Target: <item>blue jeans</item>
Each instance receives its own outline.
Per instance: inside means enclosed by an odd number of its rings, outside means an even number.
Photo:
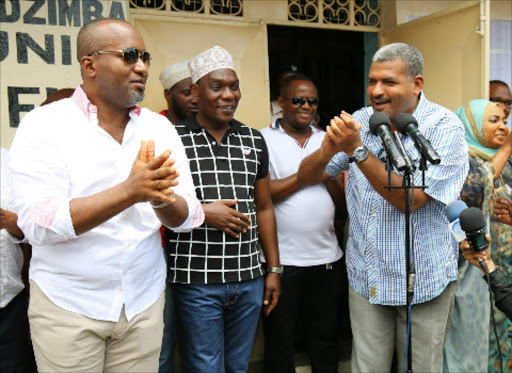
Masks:
[[[218,373],[227,372],[247,372],[249,361],[263,299],[263,276],[256,279],[235,283],[200,285],[174,284],[174,296],[177,319],[177,328],[182,359],[182,373],[214,372]]]
[[[162,344],[159,362],[159,373],[175,373],[174,364],[174,352],[176,341],[176,314],[174,305],[172,284],[167,284],[165,292],[165,301],[163,315],[164,326]]]

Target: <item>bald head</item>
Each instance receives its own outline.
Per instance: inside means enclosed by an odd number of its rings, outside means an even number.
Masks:
[[[145,45],[142,36],[130,23],[115,19],[101,19],[87,24],[80,30],[77,43],[78,57],[80,61],[83,82],[82,87],[90,101],[97,106],[101,104],[121,109],[127,109],[143,100],[146,82],[148,75],[148,66],[142,61],[140,53],[134,61],[131,57],[127,60],[124,52],[128,47],[138,51],[145,51]],[[146,62],[149,62],[148,56],[146,53]]]
[[[79,63],[83,57],[102,49],[105,44],[105,28],[101,26],[117,24],[124,27],[134,28],[129,22],[118,19],[105,18],[94,20],[88,23],[81,28],[78,34],[77,41],[77,58]]]

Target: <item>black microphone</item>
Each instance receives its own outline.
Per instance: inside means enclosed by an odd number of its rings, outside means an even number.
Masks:
[[[461,228],[466,234],[466,238],[470,246],[470,250],[475,251],[482,251],[487,247],[487,243],[484,230],[485,224],[485,220],[482,212],[479,208],[471,207],[461,211],[459,219]]]
[[[398,133],[397,131],[393,132],[393,136],[398,147],[400,151],[403,156],[406,163],[406,169],[409,174],[413,174],[415,171],[415,167],[411,159],[406,151]]]
[[[391,124],[388,116],[380,112],[376,112],[372,114],[369,120],[370,131],[371,133],[380,137],[385,148],[387,155],[392,161],[395,167],[400,171],[404,171],[407,167],[406,163],[396,144],[394,139],[390,132]]]
[[[418,128],[418,124],[415,118],[411,114],[407,113],[399,113],[395,119],[395,124],[398,131],[404,135],[412,137],[414,141],[416,146],[421,154],[426,159],[432,164],[439,164],[441,161],[439,154],[435,151],[428,139],[427,139],[419,132]]]

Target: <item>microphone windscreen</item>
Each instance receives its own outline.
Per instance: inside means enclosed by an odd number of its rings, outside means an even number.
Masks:
[[[370,131],[372,134],[377,135],[377,128],[382,125],[387,125],[390,129],[391,127],[391,123],[389,118],[386,114],[379,112],[374,112],[369,119],[369,123]]]
[[[416,120],[411,114],[407,113],[401,113],[396,116],[395,120],[395,124],[398,131],[404,135],[407,135],[406,131],[406,127],[411,123],[416,125],[417,126],[418,125]]]
[[[445,210],[448,220],[450,223],[459,218],[460,215],[463,210],[467,209],[467,207],[466,203],[461,200],[455,200],[450,203],[446,206]]]
[[[461,227],[463,231],[468,232],[472,232],[477,231],[485,227],[485,220],[482,212],[479,208],[471,207],[466,209],[460,213],[460,219],[459,217]]]

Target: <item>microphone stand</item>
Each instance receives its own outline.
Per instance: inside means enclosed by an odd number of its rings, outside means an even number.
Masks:
[[[427,169],[427,165],[426,160],[420,152],[421,159],[419,168],[422,172],[422,185],[415,187],[412,177],[415,171],[415,167],[408,167],[404,170],[402,186],[397,187],[391,186],[391,172],[393,167],[388,156],[386,160],[386,169],[388,172],[388,184],[386,188],[391,191],[393,189],[403,189],[405,193],[405,239],[406,237],[405,246],[406,280],[407,323],[406,340],[406,349],[407,363],[404,369],[407,373],[412,373],[412,342],[411,319],[412,303],[414,295],[415,279],[416,273],[414,255],[414,242],[411,238],[410,205],[410,191],[412,190],[413,209],[414,207],[414,189],[418,188],[423,190],[427,188],[425,184],[425,173]],[[409,158],[398,135],[395,131],[395,139],[404,157]]]

